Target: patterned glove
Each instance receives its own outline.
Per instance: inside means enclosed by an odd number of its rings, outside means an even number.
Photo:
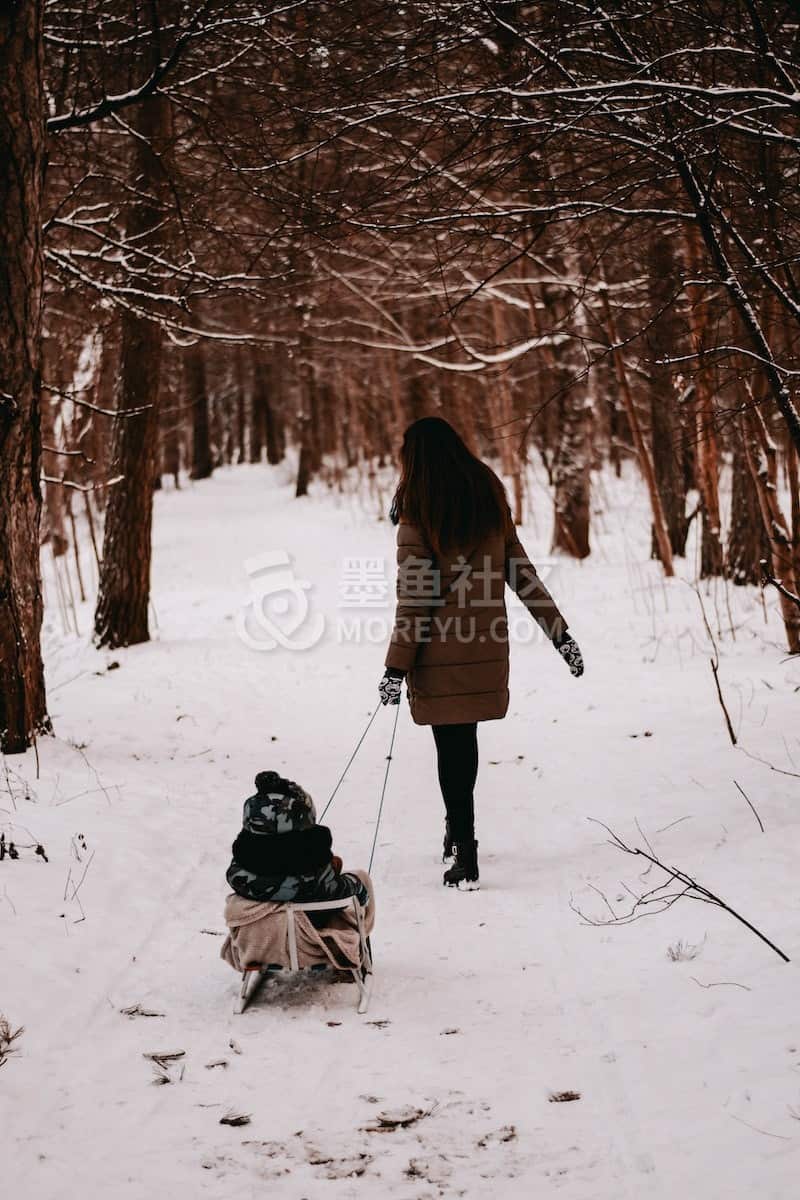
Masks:
[[[400,704],[401,692],[402,676],[391,673],[387,670],[380,682],[378,687],[381,703],[385,705],[389,704],[396,705]]]
[[[581,652],[578,645],[569,633],[565,631],[553,644],[566,662],[573,677],[580,677],[584,672],[584,664]]]

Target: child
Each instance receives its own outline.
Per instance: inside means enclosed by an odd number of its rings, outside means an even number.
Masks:
[[[316,812],[312,799],[297,783],[283,778],[272,770],[258,773],[255,779],[256,793],[245,801],[242,830],[232,845],[233,857],[226,876],[229,885],[236,894],[246,900],[277,903],[333,900],[356,896],[361,904],[367,906],[369,897],[369,878],[365,872],[342,873],[342,860],[332,853],[331,831],[326,827],[316,824]],[[324,918],[327,913],[308,914]]]

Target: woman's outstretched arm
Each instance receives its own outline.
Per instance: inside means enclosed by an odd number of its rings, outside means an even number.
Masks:
[[[545,586],[512,527],[506,538],[505,551],[505,573],[506,581],[519,597],[550,640],[556,643],[567,630],[567,622],[558,608],[553,598]]]
[[[505,574],[506,580],[523,602],[565,661],[572,675],[577,678],[583,674],[584,666],[582,655],[577,643],[567,631],[567,623],[524,549],[513,527],[506,537],[505,554]]]

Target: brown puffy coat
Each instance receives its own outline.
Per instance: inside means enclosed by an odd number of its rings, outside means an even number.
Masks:
[[[549,638],[558,637],[568,626],[527,556],[512,526],[508,532],[492,535],[470,553],[447,555],[449,562],[439,562],[419,529],[401,520],[397,536],[397,602],[395,622],[385,666],[405,670],[412,718],[418,724],[454,724],[502,718],[507,713],[509,668],[508,629],[504,595],[506,582],[514,589]]]

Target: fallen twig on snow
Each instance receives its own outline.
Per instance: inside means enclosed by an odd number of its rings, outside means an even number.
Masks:
[[[96,788],[86,789],[73,795],[63,798],[56,802],[56,806],[60,806],[78,799],[101,792],[108,798],[108,791],[103,785]]]
[[[168,1052],[143,1052],[143,1057],[151,1062],[154,1073],[152,1084],[161,1085],[171,1084],[182,1080],[185,1072],[185,1063],[180,1061],[186,1056],[184,1050]],[[172,1068],[179,1064],[177,1075],[173,1075]]]
[[[247,1114],[231,1111],[221,1117],[219,1123],[225,1125],[236,1127],[247,1125],[251,1122],[251,1116]]]
[[[737,738],[733,728],[731,720],[723,695],[719,679],[719,663],[718,658],[711,658],[710,662],[719,701],[721,707],[725,718],[726,724],[730,739],[735,747],[737,743]]]
[[[103,782],[100,777],[99,773],[89,760],[86,754],[84,745],[73,741],[68,743],[83,760],[87,768],[94,777],[100,791],[102,791],[109,805],[113,804],[109,793],[109,789]],[[120,792],[120,785],[109,785],[117,791],[118,799]]]
[[[720,705],[724,715],[729,736],[733,745],[738,743],[724,699],[719,679],[719,655],[717,643],[707,617],[701,593],[695,584],[693,588],[698,599],[705,628],[713,649],[713,656],[709,659]]]
[[[24,1032],[24,1027],[20,1027],[12,1031],[10,1024],[4,1016],[0,1015],[0,1068],[5,1064],[10,1056],[18,1051],[18,1046],[14,1045]]]
[[[736,747],[748,757],[766,766],[774,772],[794,778],[800,778],[800,773],[793,771],[778,767],[767,760],[747,750],[741,746]]]
[[[72,894],[68,897],[68,892],[72,873],[70,867],[65,885],[64,900],[76,901],[82,915],[73,923],[79,923],[87,918],[78,894],[78,893],[83,884],[96,852],[92,851],[80,879],[76,885],[73,881],[72,888]]]
[[[794,1140],[786,1135],[776,1134],[759,1128],[739,1117],[734,1114],[728,1114],[732,1119],[745,1126],[755,1132],[773,1138],[781,1140]]]
[[[610,844],[631,856],[644,858],[647,862],[664,872],[667,876],[666,882],[638,896],[632,893],[635,902],[628,912],[617,915],[607,898],[605,902],[614,915],[610,919],[590,918],[577,907],[571,899],[570,906],[587,924],[598,926],[629,923],[648,915],[654,915],[665,911],[681,898],[695,899],[723,909],[752,932],[786,962],[790,962],[790,958],[756,927],[723,900],[679,868],[665,865],[652,853],[637,847],[628,845],[604,823],[594,818],[586,818],[605,829],[611,840]],[[677,892],[667,891],[675,884],[681,885]]]
[[[687,820],[692,819],[692,815],[686,815],[686,816],[679,818],[672,822],[656,830],[657,834],[663,833],[669,830],[675,826]]]
[[[734,981],[721,981],[717,982],[703,983],[695,977],[690,977],[700,988],[708,989],[721,986],[732,986],[740,988],[743,990],[752,991],[750,987]]]
[[[180,1051],[158,1052],[144,1052],[143,1057],[162,1066],[175,1062],[185,1057],[185,1051],[179,1050]]]
[[[749,806],[755,817],[758,823],[762,833],[766,832],[760,816],[744,790],[738,782],[734,778],[733,782]]]
[[[398,1110],[381,1112],[377,1115],[376,1122],[362,1127],[365,1132],[391,1132],[397,1129],[406,1128],[431,1115],[437,1106],[437,1102],[427,1109],[423,1109],[412,1107],[405,1107]]]
[[[166,1017],[164,1013],[158,1011],[145,1008],[138,1003],[119,1010],[121,1014],[131,1017],[161,1018]]]

